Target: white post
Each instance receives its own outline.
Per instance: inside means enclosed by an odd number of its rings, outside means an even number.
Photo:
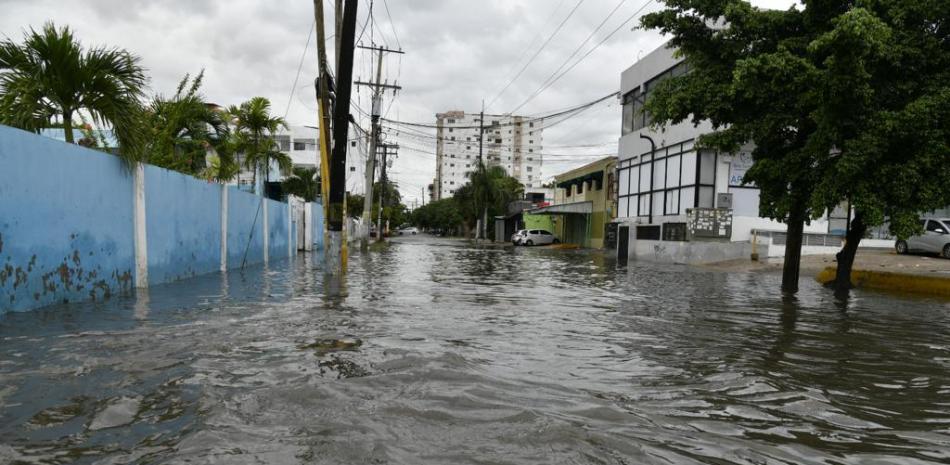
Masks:
[[[263,260],[266,265],[269,260],[269,241],[268,208],[268,203],[266,197],[261,197],[262,207],[262,212],[263,222],[262,226],[263,236]]]
[[[304,250],[308,252],[312,251],[313,247],[312,203],[307,201],[304,205]]]
[[[286,210],[287,218],[287,234],[288,254],[288,258],[292,258],[294,254],[295,245],[293,240],[294,226],[293,222],[294,210],[291,203],[291,199],[288,199]]]
[[[229,190],[227,185],[221,184],[221,197],[220,216],[221,226],[220,249],[220,269],[223,273],[228,269],[228,206],[229,202],[228,195]]]
[[[145,182],[144,164],[140,163],[136,163],[134,170],[133,181],[134,206],[133,210],[134,220],[134,244],[135,266],[135,288],[148,288],[148,269],[146,225]]]

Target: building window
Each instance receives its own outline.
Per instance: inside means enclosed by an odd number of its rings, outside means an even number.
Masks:
[[[529,182],[533,180],[533,176],[531,174],[530,176],[529,174],[528,179]]]
[[[535,142],[533,140],[529,140],[529,144],[533,144]]]
[[[686,241],[687,224],[682,222],[675,223],[664,223],[662,230],[662,241]]]
[[[533,153],[533,149],[529,149],[529,153]]]
[[[295,151],[300,151],[307,150],[308,145],[312,146],[316,144],[314,139],[295,139],[293,144]]]
[[[618,169],[618,205],[622,214],[625,209],[629,216],[643,216],[683,215],[688,208],[701,207],[714,207],[717,154],[712,151],[700,151],[690,150],[683,153],[684,143],[657,150],[655,159],[651,159],[651,154],[645,154],[636,162]]]
[[[355,166],[351,166],[350,169],[351,172],[355,172],[356,171],[356,167]]]
[[[357,144],[356,141],[351,141],[351,147],[356,147]]]
[[[534,127],[534,123],[532,122],[531,122],[529,123],[529,127],[533,127],[532,128]]]
[[[466,150],[471,150],[471,146],[466,146]]]
[[[448,128],[449,133],[450,132],[453,132],[453,128]]]
[[[450,124],[454,124],[456,122],[455,119],[447,119],[447,123]]]
[[[290,136],[286,135],[278,135],[275,140],[279,146],[279,151],[286,152],[290,150]]]
[[[529,166],[527,168],[527,172],[531,172],[533,171],[533,167]]]
[[[502,139],[498,138],[499,139],[495,139],[495,143],[500,144],[502,143]]]

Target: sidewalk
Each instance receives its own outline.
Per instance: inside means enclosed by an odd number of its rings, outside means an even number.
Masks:
[[[950,296],[950,260],[931,255],[899,255],[892,251],[863,249],[858,251],[852,274],[852,281],[859,287],[905,292]],[[801,257],[801,275],[815,278],[818,282],[827,283],[833,279],[836,266],[835,255],[812,255]],[[702,267],[726,271],[742,271],[781,272],[783,265],[782,257],[754,262],[750,260],[735,260],[704,265]]]

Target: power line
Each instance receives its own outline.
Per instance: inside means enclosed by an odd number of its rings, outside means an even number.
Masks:
[[[559,74],[552,80],[540,88],[531,96],[511,111],[512,114],[517,111],[529,102],[535,97],[551,86],[585,59],[608,40],[628,23],[635,18],[650,4],[655,0],[647,0],[636,12],[625,20],[591,49],[579,59],[573,63],[570,67]]]
[[[571,18],[576,11],[585,0],[579,0],[565,18],[561,22],[554,31],[550,34],[546,40],[538,50],[525,64],[521,69],[490,102],[488,106],[490,108],[493,103],[519,78],[528,67],[540,54],[562,28],[567,21]]]
[[[387,0],[383,0],[384,5],[389,22],[394,35],[394,37],[397,47],[401,49],[401,45],[397,35],[391,15],[389,9]]]
[[[547,83],[571,61],[596,34],[614,15],[628,0],[621,0],[609,13],[604,19],[575,49],[568,58],[564,60],[560,66],[546,78],[539,89],[543,88]],[[530,95],[528,101],[529,101],[539,94],[539,90],[537,90]],[[519,109],[523,104],[518,107]]]
[[[314,30],[314,22],[312,21],[309,27],[309,31],[305,47],[299,62],[291,92],[287,104],[284,115],[284,120],[287,117],[297,86],[298,81],[309,46]]]
[[[493,125],[490,127],[509,127],[521,123],[529,123],[551,118],[583,110],[609,99],[618,96],[619,92],[612,92],[598,99],[558,112],[539,116],[531,118],[527,118],[519,122],[515,122]],[[408,122],[389,119],[382,119],[386,122],[399,125],[428,128],[439,128],[439,126],[426,123]],[[451,126],[456,129],[476,129],[480,126]],[[503,117],[511,115],[485,115],[488,116],[496,116]]]

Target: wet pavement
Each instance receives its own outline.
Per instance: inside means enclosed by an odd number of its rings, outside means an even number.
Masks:
[[[532,248],[475,250],[457,241],[409,236],[370,254],[353,253],[347,278],[327,281],[310,258],[151,288],[148,293],[104,303],[73,304],[0,317],[0,463],[169,463],[632,464],[636,463],[917,464],[950,462],[950,302],[856,291],[849,302],[835,302],[829,292],[806,278],[797,299],[777,295],[780,275],[634,263],[624,271],[600,254]]]

